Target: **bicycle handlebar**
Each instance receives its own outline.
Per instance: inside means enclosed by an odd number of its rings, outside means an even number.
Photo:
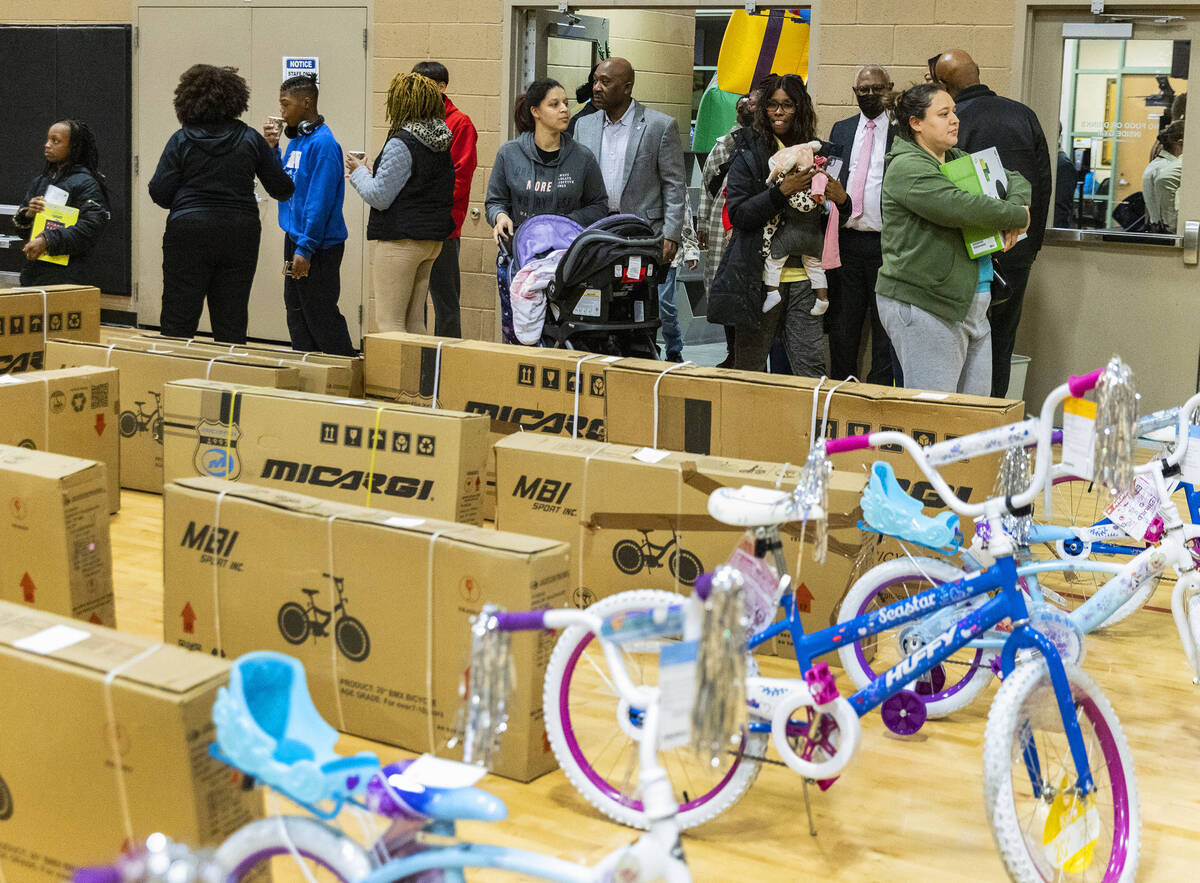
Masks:
[[[112,866],[81,868],[76,870],[72,879],[72,883],[124,883],[124,874],[118,867]]]
[[[1103,369],[1098,369],[1085,375],[1079,376],[1071,376],[1066,384],[1072,397],[1082,397],[1083,394],[1093,389],[1098,385]]]
[[[532,610],[527,611],[499,612],[495,614],[497,629],[501,631],[516,631],[541,630],[545,628],[545,616],[550,610]]]

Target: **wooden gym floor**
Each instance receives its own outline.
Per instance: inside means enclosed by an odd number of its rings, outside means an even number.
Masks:
[[[943,720],[929,722],[914,737],[900,738],[888,733],[875,712],[864,719],[859,757],[828,792],[811,791],[817,836],[809,836],[799,777],[783,766],[766,765],[750,793],[721,817],[684,835],[684,846],[696,881],[998,881],[1006,879],[982,809],[982,743],[987,710],[996,688],[990,685],[970,707]],[[1142,842],[1139,879],[1147,881],[1200,880],[1200,688],[1193,686],[1169,609],[1172,581],[1164,579],[1150,606],[1112,629],[1089,637],[1084,665],[1112,702],[1131,746],[1140,789]],[[509,820],[495,824],[468,823],[460,829],[466,838],[532,849],[590,864],[637,835],[600,816],[557,770],[527,785],[489,776],[481,784],[508,802]],[[162,573],[161,496],[124,490],[121,511],[111,523],[118,618],[122,629],[162,640]],[[410,754],[386,745],[345,736],[339,746],[344,752],[372,749],[386,762]],[[795,666],[782,659],[759,658],[764,675],[796,676]],[[276,880],[302,880],[294,868],[279,867]],[[512,875],[476,873],[471,880],[512,880]],[[345,819],[347,832],[360,831],[354,819]],[[848,682],[837,670],[844,692]]]

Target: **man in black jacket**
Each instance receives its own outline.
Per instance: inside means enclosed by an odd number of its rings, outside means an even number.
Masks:
[[[958,148],[971,152],[995,146],[1005,169],[1019,171],[1031,184],[1030,224],[1026,238],[1007,253],[992,255],[996,276],[992,284],[993,301],[989,314],[992,332],[992,396],[1005,396],[1008,387],[1012,352],[1031,267],[1042,244],[1048,211],[1053,196],[1050,157],[1044,133],[1033,110],[1019,102],[1000,96],[979,81],[979,68],[970,56],[961,49],[942,53],[934,65],[935,76],[955,100],[959,125]]]

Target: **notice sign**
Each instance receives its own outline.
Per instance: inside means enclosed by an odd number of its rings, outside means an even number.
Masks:
[[[282,56],[282,79],[285,80],[291,77],[305,75],[315,78],[319,87],[319,57],[304,57]]]

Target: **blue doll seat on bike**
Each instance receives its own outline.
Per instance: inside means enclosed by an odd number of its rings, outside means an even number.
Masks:
[[[368,781],[381,765],[376,755],[366,751],[346,758],[333,751],[339,735],[317,712],[308,693],[304,668],[299,661],[280,653],[261,651],[244,655],[233,663],[228,687],[221,687],[212,712],[218,739],[209,749],[214,757],[264,782],[324,819],[336,815],[345,800],[365,790]],[[320,810],[315,804],[332,800],[333,809]]]
[[[957,550],[962,541],[958,514],[946,512],[931,518],[922,514],[923,504],[907,494],[899,484],[890,463],[878,461],[872,465],[868,482],[861,499],[861,505],[866,527],[879,533],[933,548]]]

